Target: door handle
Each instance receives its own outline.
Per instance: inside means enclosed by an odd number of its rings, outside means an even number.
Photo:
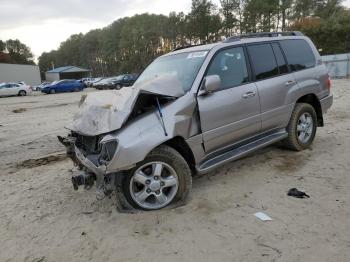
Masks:
[[[288,86],[292,85],[296,83],[295,81],[291,80],[292,81],[288,81],[284,84],[287,86]]]
[[[244,94],[243,93],[242,98],[246,99],[252,97],[253,97],[257,94],[254,92],[248,92]]]

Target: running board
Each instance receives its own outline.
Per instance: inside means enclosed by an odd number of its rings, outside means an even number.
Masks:
[[[218,167],[229,162],[236,160],[245,156],[252,152],[265,147],[269,145],[279,141],[289,136],[286,131],[279,131],[279,132],[271,134],[249,143],[233,149],[222,154],[209,159],[198,165],[196,167],[197,172],[201,174],[209,172]]]

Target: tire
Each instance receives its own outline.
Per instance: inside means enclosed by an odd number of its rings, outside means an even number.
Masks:
[[[125,175],[122,186],[124,195],[126,199],[134,208],[149,211],[163,208],[179,201],[184,201],[188,196],[192,187],[192,179],[190,167],[182,156],[174,149],[168,146],[162,145],[150,152],[148,156],[144,160],[139,163]],[[143,197],[139,197],[141,193],[145,196],[145,200],[143,202]],[[162,164],[162,168],[157,168]],[[140,176],[135,174],[142,174]]]
[[[52,88],[49,92],[49,94],[55,94],[55,90],[53,89]]]
[[[296,151],[301,151],[306,149],[310,147],[314,140],[316,134],[317,128],[317,116],[314,108],[310,104],[302,103],[297,103],[292,113],[290,121],[287,127],[288,137],[283,141],[285,146],[290,149]],[[307,119],[304,122],[303,118]]]
[[[22,90],[20,92],[19,90],[18,96],[26,96],[27,92],[26,94],[26,91]]]
[[[119,84],[116,85],[116,90],[119,90],[123,87]]]

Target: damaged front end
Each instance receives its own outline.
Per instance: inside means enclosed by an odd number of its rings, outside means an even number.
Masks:
[[[114,183],[114,176],[106,174],[106,166],[112,159],[114,154],[115,154],[118,143],[116,140],[103,143],[101,143],[103,136],[86,136],[73,132],[72,132],[66,137],[62,137],[58,136],[58,140],[66,147],[68,157],[73,161],[74,165],[78,167],[79,175],[73,176],[72,179],[72,183],[74,190],[78,190],[79,186],[84,186],[85,189],[91,189],[96,181],[97,190],[101,196],[106,195],[112,192]]]
[[[190,93],[184,94],[181,86],[173,80],[166,80],[174,85],[168,85],[169,90],[159,87],[156,82],[147,83],[147,87],[134,87],[126,89],[91,93],[82,97],[79,106],[79,110],[72,123],[67,128],[71,130],[70,134],[66,137],[58,137],[59,141],[66,147],[68,155],[81,172],[78,176],[73,176],[72,181],[75,191],[81,186],[88,190],[96,183],[98,195],[109,195],[116,187],[117,179],[145,158],[149,152],[159,145],[176,136],[187,138],[199,132],[198,121],[194,114],[196,103],[194,95]],[[160,83],[164,83],[164,78]]]

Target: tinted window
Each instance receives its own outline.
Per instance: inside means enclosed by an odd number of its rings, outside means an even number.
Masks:
[[[288,67],[286,62],[279,45],[276,43],[272,43],[272,47],[274,52],[278,67],[280,75],[281,74],[289,73],[288,72]]]
[[[316,61],[313,53],[308,43],[304,40],[285,40],[280,42],[287,59],[288,62],[292,71],[296,71],[301,70],[315,66]]]
[[[248,46],[248,51],[252,62],[252,66],[255,74],[256,80],[260,80],[268,78],[275,76],[279,74],[278,68],[274,54],[272,48],[270,44],[258,44],[260,45],[256,45]]]
[[[207,75],[218,75],[221,79],[221,89],[227,89],[241,84],[249,81],[249,80],[245,56],[242,46],[234,48],[223,50],[218,53],[210,65],[208,70]]]

